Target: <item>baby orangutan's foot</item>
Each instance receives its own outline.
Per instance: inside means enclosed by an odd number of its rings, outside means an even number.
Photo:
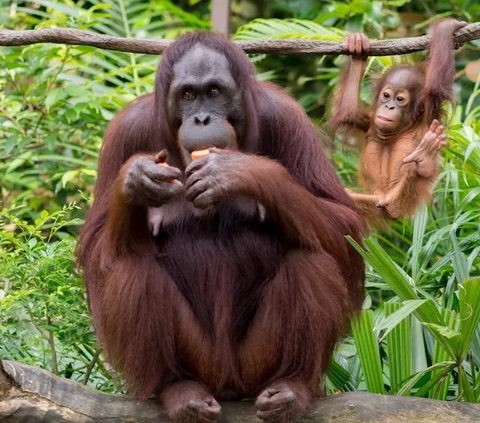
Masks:
[[[281,380],[274,383],[263,391],[257,398],[255,405],[257,409],[257,416],[266,422],[273,423],[288,423],[296,421],[300,417],[304,415],[310,406],[311,399],[304,385],[298,382],[286,380]]]
[[[383,209],[385,214],[388,219],[395,220],[401,217],[401,212],[398,207],[398,199],[391,195],[387,195],[378,201],[375,207]]]
[[[167,413],[172,420],[177,423],[214,423],[218,421],[221,415],[221,408],[219,404],[204,386],[194,381],[180,381],[166,388],[160,395],[160,399]]]

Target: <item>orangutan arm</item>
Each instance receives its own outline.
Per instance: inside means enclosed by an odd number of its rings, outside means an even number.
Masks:
[[[360,89],[369,49],[369,40],[364,34],[360,33],[348,35],[344,42],[344,51],[352,56],[346,58],[346,60],[340,81],[333,95],[333,102],[328,125],[335,133],[338,129],[347,131],[357,129],[364,132],[368,130],[370,119],[368,113],[362,106],[360,100]]]
[[[272,218],[280,226],[287,238],[308,248],[330,250],[335,254],[345,249],[344,236],[356,231],[357,227],[362,227],[361,218],[354,210],[336,201],[317,197],[294,179],[285,167],[273,160],[255,155],[225,151],[214,149],[210,155],[191,164],[186,170],[187,179],[186,186],[186,199],[193,202],[196,207],[208,208],[223,198],[231,196],[246,196],[254,198],[265,206],[268,217]]]

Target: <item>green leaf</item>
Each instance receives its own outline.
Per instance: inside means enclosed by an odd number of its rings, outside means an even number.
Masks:
[[[459,391],[459,396],[464,398],[466,401],[474,403],[476,402],[476,400],[474,392],[467,377],[465,370],[462,365],[459,368],[459,385],[461,389],[460,393]]]
[[[75,178],[77,177],[79,172],[76,170],[73,170],[65,172],[61,179],[61,183],[62,181],[63,188],[65,188],[67,184]]]
[[[455,330],[448,328],[450,327],[433,324],[426,323],[425,326],[429,329],[436,339],[442,346],[452,359],[457,359],[461,353],[462,339],[462,334]]]
[[[351,327],[361,364],[368,392],[381,394],[385,393],[384,388],[381,362],[378,344],[373,324],[373,312],[370,310],[363,310],[358,317],[352,320]]]
[[[390,381],[391,391],[395,391],[403,380],[409,377],[411,373],[411,357],[410,353],[411,349],[410,332],[410,315],[413,309],[407,314],[399,318],[399,313],[406,308],[399,303],[389,302],[385,304],[385,313],[388,319],[396,316],[398,321],[391,329],[388,333],[387,340],[388,361],[389,365]]]
[[[460,321],[462,338],[461,352],[464,356],[469,348],[476,330],[480,322],[480,277],[465,280],[463,284],[459,286]]]
[[[377,328],[379,332],[385,331],[382,336],[379,342],[382,342],[390,332],[392,330],[406,318],[414,312],[421,306],[427,302],[427,300],[411,300],[403,302],[403,306],[400,304],[392,309],[392,312],[388,312],[387,317],[378,328]]]
[[[50,89],[45,99],[45,107],[49,110],[62,98],[63,90],[64,89],[52,89],[51,91]]]
[[[411,317],[411,354],[412,358],[411,363],[411,368],[412,374],[423,370],[428,367],[427,361],[428,361],[427,353],[425,345],[425,340],[423,327],[421,323],[417,317]]]
[[[445,366],[445,367],[433,370],[429,381],[426,383],[419,389],[415,392],[414,396],[419,397],[425,397],[430,392],[433,398],[438,398],[437,396],[441,390],[448,390],[448,382],[450,377],[449,373],[453,370],[451,366]]]
[[[412,278],[417,282],[420,275],[420,262],[423,244],[423,240],[425,233],[428,221],[428,210],[426,205],[422,205],[417,211],[414,217],[414,227],[412,243],[411,265],[412,271]]]
[[[347,17],[350,12],[350,7],[346,4],[338,2],[334,2],[328,5],[319,15],[314,21],[320,24],[330,19],[339,19]]]
[[[437,363],[417,373],[410,378],[404,382],[395,394],[400,396],[405,394],[410,391],[421,378],[425,375],[433,371],[433,370],[437,370],[441,369],[444,374],[452,370],[455,366],[455,362],[447,361],[448,362]]]
[[[69,122],[71,122],[75,121],[78,117],[78,112],[74,109],[67,109],[64,114],[66,118]]]
[[[364,240],[363,242],[367,250],[362,249],[352,238],[347,236],[347,239],[359,253],[390,286],[403,300],[416,300],[418,297],[407,279],[405,274],[400,270],[396,264],[382,248],[375,239],[371,237]]]
[[[418,300],[419,298],[410,281],[412,280],[398,266],[382,248],[375,239],[371,237],[364,240],[364,244],[367,249],[365,250],[358,245],[352,238],[347,236],[347,239],[362,256],[385,281],[391,288],[403,301],[410,300]],[[431,323],[441,325],[444,323],[435,303],[429,299],[415,311],[416,316],[424,323]]]
[[[457,313],[453,310],[441,308],[441,312],[442,316],[446,323],[446,326],[453,330],[459,330],[459,321],[457,318]],[[433,398],[441,400],[445,400],[447,399],[449,383],[452,376],[447,376],[443,381],[441,386],[436,389],[429,392],[429,398]],[[439,341],[436,341],[435,344],[432,364],[448,361],[450,354],[444,349]],[[435,370],[432,375],[432,379],[434,378],[436,373],[441,371]]]
[[[332,359],[327,372],[327,376],[332,384],[337,390],[341,392],[354,391],[354,387],[351,380],[353,376],[342,366],[334,359]]]
[[[4,149],[5,153],[9,154],[13,150],[17,143],[18,137],[17,135],[11,135],[13,136],[9,136],[5,141],[5,145]]]
[[[325,27],[314,22],[306,20],[292,19],[255,19],[238,28],[233,38],[238,41],[243,40],[282,38],[293,38],[319,40],[331,41],[335,41],[339,42],[343,41],[346,32],[333,27]]]
[[[456,279],[459,284],[463,282],[468,276],[468,269],[467,260],[464,254],[460,249],[456,235],[453,229],[450,233],[450,238],[452,242],[453,246],[453,252],[452,263],[454,268]]]
[[[358,14],[363,14],[367,12],[369,7],[369,2],[364,0],[353,0],[350,4],[350,9],[351,13]]]

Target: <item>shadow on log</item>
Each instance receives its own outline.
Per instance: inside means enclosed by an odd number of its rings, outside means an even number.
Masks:
[[[75,382],[55,376],[46,371],[20,363],[6,361],[0,362],[0,422],[26,422],[30,423],[43,422],[113,422],[135,422],[139,423],[169,421],[160,411],[158,405],[152,401],[141,403],[131,397],[102,393]],[[463,403],[447,402],[419,398],[387,396],[358,392],[351,392],[325,398],[317,402],[313,409],[303,420],[304,422],[343,423],[369,422],[374,423],[400,422],[423,423],[443,422],[447,423],[480,422],[480,405]],[[222,403],[222,422],[261,422],[256,417],[252,401]]]

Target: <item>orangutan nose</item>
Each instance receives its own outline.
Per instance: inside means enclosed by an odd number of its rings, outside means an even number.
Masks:
[[[199,114],[194,117],[194,121],[196,125],[201,125],[205,126],[209,124],[210,120],[210,116],[209,115],[205,113],[200,113],[202,114]]]

